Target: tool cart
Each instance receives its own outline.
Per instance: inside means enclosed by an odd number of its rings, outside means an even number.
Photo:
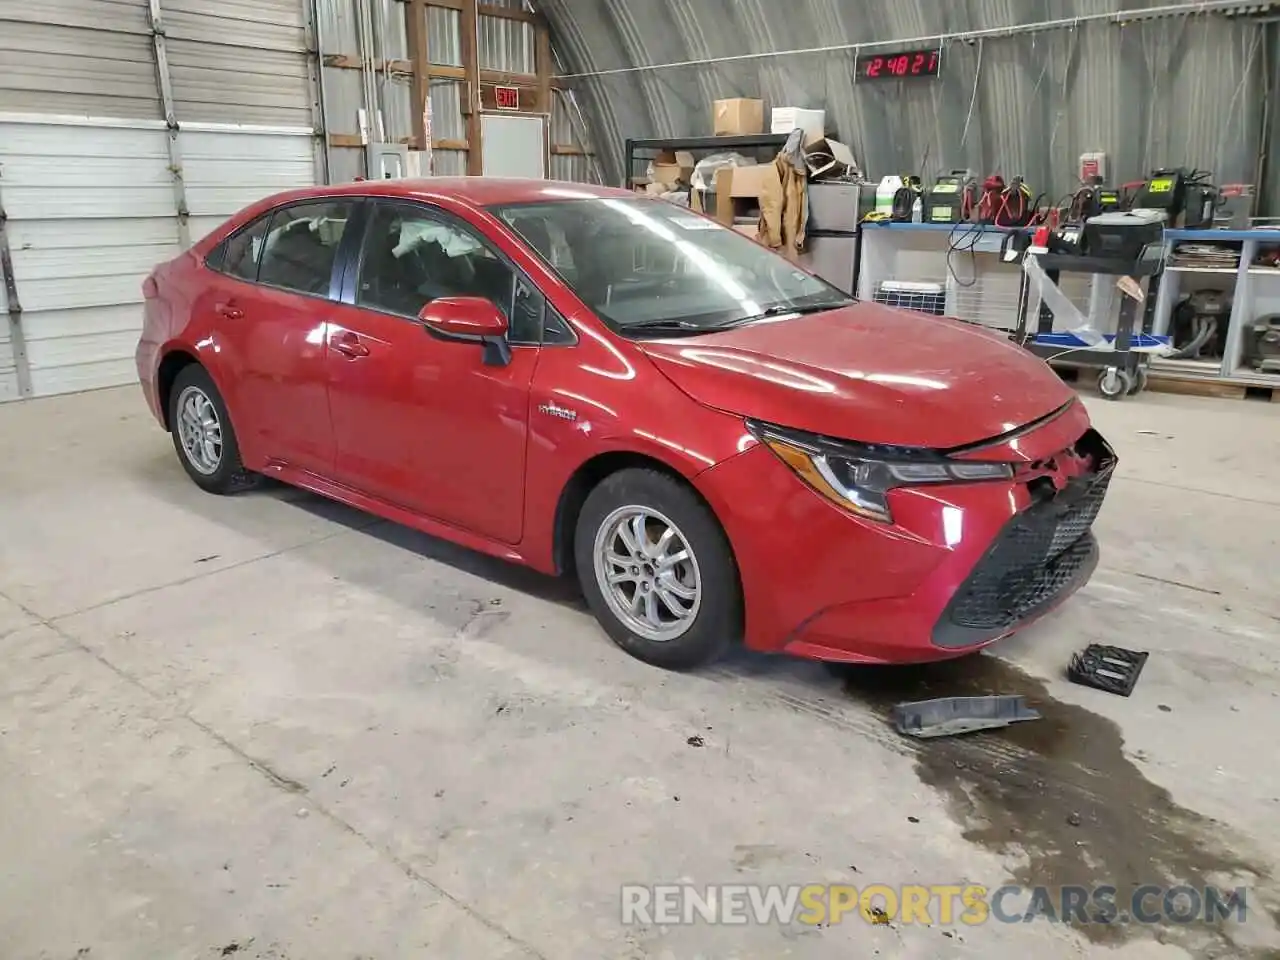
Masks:
[[[1054,234],[1041,238],[1044,246],[1029,246],[1022,254],[1024,276],[1015,341],[1047,362],[1097,369],[1097,387],[1104,398],[1117,400],[1145,389],[1149,353],[1163,349],[1163,341],[1150,335],[1154,303],[1143,282],[1154,292],[1154,281],[1164,267],[1163,223],[1156,217],[1133,212],[1102,214],[1086,222],[1076,234]],[[1103,309],[1110,310],[1112,296],[1091,297],[1090,316],[1084,317],[1057,288],[1062,273],[1092,274],[1095,292],[1108,294],[1106,278],[1113,278],[1121,301],[1114,335],[1097,332],[1110,325],[1098,322]],[[1067,332],[1054,332],[1054,320],[1068,320],[1072,328]],[[1028,332],[1030,311],[1037,314],[1035,332]]]

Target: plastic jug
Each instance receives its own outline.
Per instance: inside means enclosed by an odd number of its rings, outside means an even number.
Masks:
[[[891,175],[883,177],[876,190],[875,213],[883,214],[887,217],[892,215],[894,199],[897,192],[904,187],[904,182],[900,175]]]

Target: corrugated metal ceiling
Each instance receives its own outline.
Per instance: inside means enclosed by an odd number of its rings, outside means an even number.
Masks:
[[[1108,152],[1116,179],[1130,179],[1161,163],[1212,168],[1220,180],[1253,180],[1257,169],[1264,88],[1263,27],[1249,19],[1172,14],[1189,5],[1157,0],[897,0],[808,0],[791,4],[767,0],[542,0],[567,74],[596,74],[573,80],[609,176],[620,181],[622,143],[628,137],[710,134],[710,101],[718,97],[761,96],[767,104],[826,108],[829,130],[851,146],[870,174],[960,167],[1025,175],[1037,190],[1064,191],[1074,185],[1078,154],[1089,149]],[[941,79],[854,84],[854,45],[976,32],[992,31],[979,40],[947,43]],[[1056,20],[1056,28],[1001,37],[998,33]],[[1127,25],[1094,19],[1123,10],[1136,14]],[[721,59],[742,58],[635,72],[627,68]],[[780,57],[773,52],[842,46],[849,48]]]

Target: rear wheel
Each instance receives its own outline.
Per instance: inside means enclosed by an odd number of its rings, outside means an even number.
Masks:
[[[223,400],[207,371],[197,364],[190,364],[179,371],[170,391],[169,424],[179,459],[187,473],[196,484],[208,492],[226,494],[250,485],[253,477],[242,465],[234,430]]]
[[[653,469],[629,469],[610,475],[591,492],[582,508],[575,535],[575,560],[582,587],[593,613],[617,645],[641,660],[671,669],[685,669],[708,663],[720,656],[741,633],[742,603],[736,567],[726,537],[712,513],[685,484]]]

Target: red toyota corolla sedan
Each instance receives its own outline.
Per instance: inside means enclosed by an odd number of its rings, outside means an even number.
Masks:
[[[442,178],[316,188],[274,196],[246,210],[145,280],[145,326],[136,358],[146,398],[192,480],[207,491],[225,494],[265,474],[480,551],[551,573],[575,571],[595,616],[620,647],[650,663],[681,669],[709,661],[740,639],[752,648],[844,662],[919,662],[970,653],[1036,618],[1086,582],[1098,560],[1091,529],[1116,461],[1076,397],[1043,363],[1000,337],[971,325],[853,300],[735,231],[678,206],[619,190],[541,181]]]

